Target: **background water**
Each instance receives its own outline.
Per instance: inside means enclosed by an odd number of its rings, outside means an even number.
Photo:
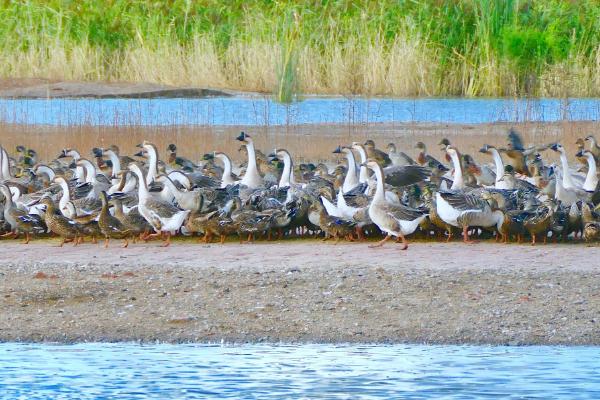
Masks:
[[[349,123],[353,124],[383,122],[421,122],[482,123],[508,121],[600,120],[600,99],[575,99],[567,100],[549,99],[527,100],[493,99],[380,99],[310,98],[287,107],[265,98],[229,97],[225,98],[186,99],[64,99],[42,100],[0,100],[0,121],[10,123],[64,125],[246,125],[252,126],[321,123]]]
[[[14,399],[109,398],[135,399],[140,398],[241,398],[273,399],[296,398],[344,399],[351,398],[387,399],[392,398],[530,398],[551,399],[600,398],[600,347],[501,347],[402,345],[252,345],[229,346],[189,345],[86,344],[65,345],[0,343],[0,398]]]

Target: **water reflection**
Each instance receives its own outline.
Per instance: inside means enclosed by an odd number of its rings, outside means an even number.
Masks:
[[[231,346],[185,345],[91,344],[62,345],[17,344],[0,344],[0,398],[102,398],[107,397],[132,398],[261,398],[271,399],[294,398],[496,398],[600,398],[600,376],[598,372],[600,347],[505,347],[394,345],[253,345]]]

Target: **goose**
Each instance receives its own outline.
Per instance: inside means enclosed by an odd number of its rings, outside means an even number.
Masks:
[[[185,210],[194,211],[200,211],[202,207],[203,203],[203,197],[201,192],[196,190],[192,191],[181,190],[175,186],[174,182],[168,175],[161,174],[156,177],[156,181],[160,183],[164,184],[165,188],[173,195],[176,202],[179,207]]]
[[[460,155],[458,152],[458,150],[450,145],[446,146],[446,154],[450,157],[453,164],[454,169],[454,173],[452,185],[451,185],[450,189],[455,191],[458,190],[464,190],[466,187],[463,176],[462,165],[460,159]]]
[[[101,203],[98,198],[89,197],[85,197],[74,200],[71,197],[71,188],[63,176],[56,176],[52,182],[59,184],[62,190],[62,193],[59,201],[58,208],[63,215],[68,218],[74,218],[79,215],[90,214],[96,211],[101,207]],[[74,207],[70,208],[69,203]]]
[[[369,247],[380,247],[393,236],[397,238],[401,239],[403,245],[402,250],[406,250],[408,246],[405,236],[413,233],[426,216],[422,211],[401,205],[393,205],[388,202],[385,197],[384,179],[383,170],[377,161],[369,159],[366,164],[367,167],[374,171],[377,183],[376,192],[369,206],[368,211],[369,216],[375,225],[377,225],[382,232],[386,233],[386,237],[376,244]]]
[[[573,204],[580,200],[589,201],[591,198],[592,193],[588,192],[584,190],[573,187],[565,187],[564,184],[565,180],[564,177],[564,173],[561,168],[556,168],[555,191],[554,197],[564,205],[569,207]]]
[[[242,131],[236,139],[241,142],[246,148],[247,152],[248,162],[247,167],[245,173],[240,182],[240,184],[244,185],[249,188],[252,189],[263,187],[264,185],[263,179],[259,173],[257,166],[256,157],[256,153],[253,141],[251,137],[243,132]]]
[[[158,234],[162,233],[166,234],[166,239],[163,245],[165,247],[170,245],[170,239],[173,232],[178,231],[191,210],[182,210],[169,203],[153,199],[148,190],[147,181],[138,165],[133,163],[128,166],[129,170],[137,176],[138,180],[138,196],[139,198],[138,209],[140,213]]]
[[[489,145],[485,144],[479,151],[484,154],[491,155],[493,159],[495,167],[495,182],[494,187],[497,189],[510,189],[507,185],[506,181],[502,180],[504,173],[504,164],[500,154],[496,147]]]
[[[357,151],[360,157],[359,170],[359,183],[367,183],[369,179],[368,169],[365,165],[367,158],[367,153],[365,147],[361,144],[353,141],[351,148]]]
[[[593,153],[589,151],[585,150],[577,153],[577,157],[584,157],[587,162],[588,169],[584,183],[582,189],[589,192],[593,192],[597,189],[598,183],[598,179],[596,163],[596,159]]]
[[[273,160],[277,159],[281,159],[283,161],[284,165],[278,185],[278,188],[287,188],[295,184],[296,184],[294,173],[293,161],[290,154],[287,150],[283,149],[275,149],[274,152],[269,155],[269,158]]]
[[[397,151],[396,145],[393,143],[389,143],[386,148],[389,157],[393,165],[397,166],[414,165],[415,163],[413,159],[409,157],[406,153]]]
[[[234,185],[239,182],[238,177],[233,173],[232,162],[228,155],[222,152],[215,152],[211,154],[208,153],[204,155],[204,160],[219,159],[223,164],[223,169],[221,179],[220,187],[225,188],[230,185]]]
[[[497,226],[504,221],[504,213],[500,210],[493,210],[488,202],[473,194],[457,191],[452,191],[448,192],[442,191],[436,192],[436,207],[438,214],[443,221],[455,227],[462,228],[463,240],[466,243],[475,243],[469,239],[468,231],[469,227],[488,227]]]
[[[144,141],[140,144],[136,145],[136,147],[143,149],[134,156],[144,157],[148,157],[148,169],[145,179],[146,185],[149,186],[154,182],[155,178],[158,174],[158,153],[157,149],[155,145],[147,141]]]
[[[359,184],[359,178],[357,175],[356,167],[356,163],[354,155],[351,149],[347,147],[343,146],[339,146],[332,152],[335,154],[341,154],[343,153],[346,157],[348,165],[346,174],[343,182],[342,189],[345,194],[356,188]]]
[[[574,176],[570,173],[570,169],[567,157],[566,152],[562,145],[558,143],[555,143],[550,146],[550,149],[554,151],[559,153],[560,157],[561,164],[562,170],[562,186],[566,189],[571,189],[580,188],[583,184],[583,180],[579,177]],[[576,183],[572,180],[577,178],[578,184],[574,184]]]

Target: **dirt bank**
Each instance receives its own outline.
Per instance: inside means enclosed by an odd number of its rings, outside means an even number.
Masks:
[[[91,244],[75,247],[55,248],[56,242],[44,241],[27,246],[7,241],[0,242],[0,341],[181,341],[394,342],[528,344],[600,344],[600,281],[599,248],[573,244],[532,247],[524,245],[413,243],[406,253],[395,245],[369,250],[365,244],[325,244],[308,240],[275,243],[202,245],[180,240],[168,249],[159,248],[157,243],[134,245],[130,249],[112,248],[108,251]]]
[[[64,82],[31,78],[33,79],[0,79],[0,98],[28,99],[43,98],[199,98],[217,96],[247,95],[251,94],[222,89],[187,87],[178,87],[148,83],[106,82]]]

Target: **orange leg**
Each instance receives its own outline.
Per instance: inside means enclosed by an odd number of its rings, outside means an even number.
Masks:
[[[124,238],[124,243],[122,247],[125,248],[127,248],[129,244],[128,238]]]
[[[169,232],[166,233],[166,238],[165,242],[160,246],[162,247],[166,247],[170,246],[171,242],[170,243],[171,233]]]
[[[107,236],[105,239],[104,247],[105,249],[109,247],[109,239]]]
[[[463,233],[462,231],[463,239],[464,243],[470,244],[477,243],[476,241],[470,240],[468,232],[468,226],[464,227],[463,228]]]
[[[388,241],[391,237],[392,236],[388,234],[385,238],[375,244],[371,245],[369,245],[369,248],[373,248],[382,247],[384,243]]]

